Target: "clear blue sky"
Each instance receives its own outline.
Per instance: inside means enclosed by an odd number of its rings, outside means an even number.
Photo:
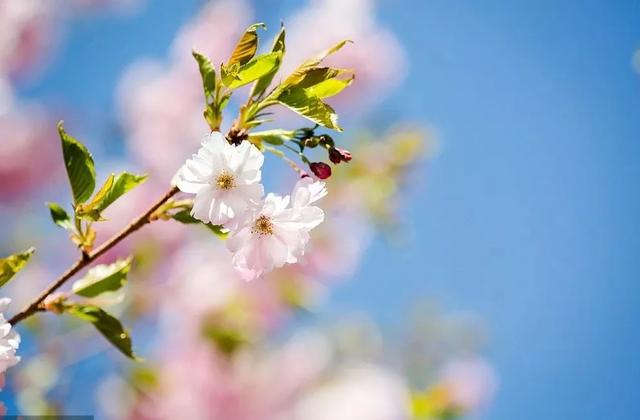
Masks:
[[[376,240],[355,280],[337,291],[331,304],[334,311],[363,307],[374,312],[381,322],[399,323],[416,295],[436,296],[447,308],[472,310],[487,320],[491,333],[490,356],[501,377],[500,393],[486,418],[498,420],[582,419],[640,419],[639,367],[640,319],[640,196],[640,76],[632,71],[631,56],[640,46],[640,3],[631,1],[520,1],[380,0],[379,18],[395,31],[409,52],[410,72],[407,81],[375,112],[434,125],[441,135],[443,153],[430,163],[405,215],[412,233],[408,249],[400,249]],[[159,0],[134,20],[98,18],[71,24],[67,40],[47,77],[35,86],[25,88],[24,94],[58,100],[84,108],[91,119],[86,125],[108,128],[102,117],[113,112],[113,87],[126,65],[142,53],[162,58],[174,32],[198,6],[196,1]],[[299,2],[270,0],[258,3],[258,20],[276,23]]]

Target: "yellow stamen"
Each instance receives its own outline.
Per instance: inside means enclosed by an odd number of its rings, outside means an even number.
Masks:
[[[223,171],[217,178],[216,180],[216,184],[219,188],[224,190],[228,190],[234,187],[235,185],[235,180],[233,175],[225,171]]]
[[[273,225],[271,221],[267,216],[261,215],[255,221],[252,229],[252,233],[257,233],[261,235],[269,235],[273,234]]]

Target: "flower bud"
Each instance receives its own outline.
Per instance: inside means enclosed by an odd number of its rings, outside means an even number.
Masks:
[[[309,165],[311,170],[318,178],[322,179],[326,179],[330,177],[331,175],[331,167],[327,164],[323,162],[313,162]]]
[[[62,314],[65,309],[65,302],[67,298],[65,294],[60,292],[56,292],[47,296],[41,306],[47,311],[57,314]]]
[[[352,156],[348,150],[333,147],[328,150],[329,155],[329,159],[335,164],[339,164],[341,162],[348,162],[351,160]]]

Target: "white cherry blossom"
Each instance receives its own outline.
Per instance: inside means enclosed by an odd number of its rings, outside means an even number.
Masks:
[[[221,133],[213,132],[202,140],[202,146],[195,155],[184,164],[177,176],[177,186],[183,192],[196,194],[192,211],[192,216],[206,223],[225,224],[243,215],[250,207],[259,203],[264,191],[261,182],[261,170],[264,160],[262,153],[252,144],[246,141],[237,146],[229,144]]]
[[[9,368],[20,362],[20,357],[15,355],[18,348],[20,343],[20,337],[5,318],[3,313],[11,300],[5,297],[0,299],[0,376]]]
[[[264,273],[288,263],[296,263],[303,254],[309,239],[309,231],[319,225],[324,219],[324,212],[318,207],[311,205],[326,194],[326,189],[323,182],[315,182],[309,178],[304,178],[297,183],[292,194],[292,198],[288,196],[282,197],[271,193],[267,195],[262,205],[254,209],[247,216],[227,241],[227,247],[233,253],[232,262],[234,266],[246,280],[251,280],[259,277]]]

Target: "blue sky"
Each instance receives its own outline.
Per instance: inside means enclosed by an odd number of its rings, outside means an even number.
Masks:
[[[408,80],[374,111],[376,117],[419,121],[437,128],[442,145],[441,153],[419,174],[408,209],[403,213],[410,233],[405,249],[377,240],[373,245],[355,279],[336,290],[330,312],[367,308],[383,323],[400,324],[417,295],[434,296],[449,310],[471,310],[486,320],[491,336],[489,355],[501,378],[500,393],[485,418],[500,420],[529,419],[640,419],[637,390],[640,304],[640,257],[640,196],[640,76],[632,71],[631,56],[640,46],[640,4],[632,1],[520,1],[380,0],[378,18],[395,32],[407,49],[410,65]],[[125,66],[141,54],[162,58],[176,30],[196,10],[198,2],[161,0],[135,18],[99,18],[72,22],[59,55],[44,79],[23,89],[24,95],[68,103],[86,109],[87,125],[107,131],[113,109],[113,88]],[[300,2],[271,0],[257,3],[257,18],[275,24]]]

